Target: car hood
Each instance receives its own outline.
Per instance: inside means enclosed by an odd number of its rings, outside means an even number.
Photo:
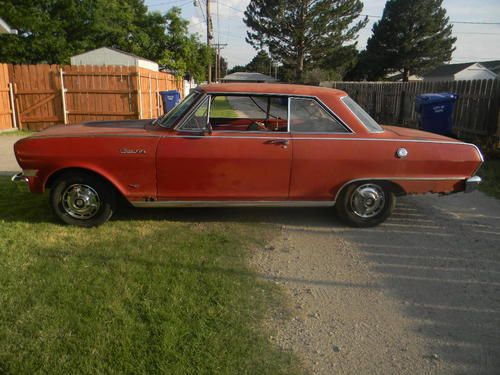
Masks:
[[[129,135],[139,134],[145,132],[145,127],[152,122],[151,118],[146,120],[129,120],[107,121],[86,122],[78,124],[66,125],[60,125],[49,128],[34,135],[32,137],[38,137],[67,136],[71,137],[74,136],[97,135],[116,135],[131,134]]]
[[[399,137],[408,139],[425,140],[437,141],[456,142],[461,142],[456,139],[437,134],[432,133],[415,129],[384,125],[384,130],[395,135]]]

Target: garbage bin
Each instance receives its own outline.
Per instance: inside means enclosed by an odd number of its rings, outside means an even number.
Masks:
[[[430,93],[418,95],[415,102],[415,109],[418,115],[419,125],[423,130],[443,135],[452,135],[452,129],[453,125],[452,118],[455,103],[458,97],[455,93]]]
[[[171,90],[169,91],[160,91],[160,94],[162,98],[163,104],[164,113],[166,113],[173,109],[179,102],[180,100],[180,95],[179,91],[175,90]]]

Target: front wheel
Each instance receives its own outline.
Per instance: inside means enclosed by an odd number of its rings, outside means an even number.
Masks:
[[[336,210],[341,220],[350,226],[361,227],[370,227],[375,226],[383,222],[391,215],[396,203],[396,199],[394,194],[385,184],[377,182],[364,182],[360,183],[355,183],[348,186],[341,192],[336,203]]]
[[[51,190],[50,197],[50,202],[54,212],[58,218],[67,224],[83,227],[93,227],[98,226],[106,222],[112,215],[116,207],[116,195],[114,189],[107,182],[96,176],[84,173],[69,173],[62,176],[55,181]]]

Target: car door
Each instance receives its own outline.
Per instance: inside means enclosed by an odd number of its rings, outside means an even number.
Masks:
[[[349,171],[357,168],[356,164],[352,162],[359,155],[363,155],[363,150],[359,148],[360,144],[356,142],[345,142],[353,137],[353,132],[324,105],[314,98],[290,97],[290,105],[289,125],[292,136],[294,152],[289,196],[291,200],[307,201],[322,200],[332,201],[338,188],[349,175]]]
[[[273,132],[269,131],[227,130],[208,130],[212,102],[213,98],[208,95],[201,99],[199,105],[192,110],[180,124],[176,130],[160,140],[157,153],[158,200],[237,201],[257,200],[262,201],[279,201],[288,199],[292,153],[289,131]],[[234,118],[235,122],[241,123],[241,119]]]

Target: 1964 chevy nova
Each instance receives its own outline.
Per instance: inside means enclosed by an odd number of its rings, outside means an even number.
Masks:
[[[155,120],[100,122],[54,127],[19,141],[14,146],[16,157],[23,171],[13,177],[13,181],[27,181],[32,192],[41,193],[50,188],[50,202],[56,215],[65,223],[87,227],[99,225],[107,221],[115,211],[117,196],[122,195],[135,207],[222,206],[335,206],[339,217],[349,225],[364,227],[377,225],[387,218],[395,206],[396,196],[420,193],[448,193],[472,190],[481,181],[475,174],[484,159],[476,146],[438,135],[410,129],[379,125],[344,92],[332,89],[306,86],[271,84],[213,84],[200,87],[188,96],[168,114]]]

